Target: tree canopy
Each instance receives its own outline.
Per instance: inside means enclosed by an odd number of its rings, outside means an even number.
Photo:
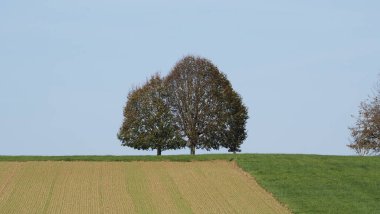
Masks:
[[[227,97],[225,111],[227,113],[227,117],[225,123],[225,128],[223,140],[221,142],[222,146],[229,149],[228,151],[234,153],[241,152],[240,145],[243,143],[247,136],[247,133],[245,128],[248,117],[248,113],[247,108],[243,105],[242,100],[239,94],[232,90],[230,87],[226,92],[226,99]]]
[[[210,60],[204,58],[192,56],[186,56],[177,62],[166,78],[162,78],[158,75],[153,76],[146,84],[133,90],[129,94],[127,103],[124,109],[124,120],[117,137],[122,141],[122,146],[127,146],[137,149],[157,149],[159,155],[164,150],[181,148],[187,145],[190,149],[190,153],[194,155],[196,149],[218,149],[222,147],[228,148],[230,152],[240,152],[240,146],[247,137],[245,126],[248,118],[248,111],[242,100],[241,96],[234,90],[226,75],[220,71]]]
[[[181,130],[181,134],[188,140],[187,145],[190,148],[191,154],[195,154],[195,149],[199,148],[208,150],[213,149],[217,149],[221,146],[231,147],[233,140],[236,145],[240,145],[246,137],[245,124],[248,117],[246,108],[242,103],[240,97],[233,89],[225,74],[221,73],[216,66],[207,59],[193,56],[186,56],[178,62],[171,71],[165,81],[165,84],[168,89],[169,100],[169,104],[174,115],[175,122]],[[245,115],[241,117],[237,117],[236,110]],[[237,124],[237,119],[241,119],[242,127]],[[239,131],[235,127],[243,130],[243,134],[237,134]],[[230,151],[234,152],[239,151],[238,146]],[[233,135],[239,135],[239,137],[233,137]]]
[[[185,146],[185,142],[181,137],[178,131],[178,128],[172,123],[173,117],[167,104],[165,89],[161,78],[159,75],[155,75],[143,86],[132,90],[129,94],[127,103],[124,109],[124,120],[117,137],[122,141],[122,146],[128,146],[139,150],[156,149],[157,151],[157,155],[161,155],[162,151],[170,149],[177,149]]]
[[[359,109],[359,113],[355,125],[349,128],[351,132],[352,142],[347,146],[355,150],[357,154],[362,155],[373,155],[380,154],[380,83],[378,83],[376,90],[373,96],[369,97],[366,101],[361,102]]]

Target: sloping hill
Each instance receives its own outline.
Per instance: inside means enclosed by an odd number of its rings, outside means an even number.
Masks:
[[[49,160],[62,161],[117,161],[121,162],[138,161],[170,161],[181,162],[218,160],[235,161],[244,170],[253,176],[258,183],[268,191],[272,193],[274,197],[289,208],[294,213],[380,213],[380,157],[335,156],[301,155],[251,154],[241,154],[237,155],[202,155],[190,156],[186,155],[168,156],[157,157],[153,156],[79,156],[57,157],[26,156],[18,157],[0,156],[0,161],[45,161]]]
[[[211,213],[219,214],[224,213],[290,213],[281,205],[269,194],[232,162],[223,161],[189,162],[85,162],[80,161],[74,162],[32,161],[30,162],[0,162],[0,213],[14,214],[27,213],[125,213]]]
[[[347,214],[380,213],[380,157],[335,156],[301,155],[241,155],[238,159],[238,165],[255,177],[259,184],[272,193],[281,202],[286,204],[291,209],[293,213],[338,213]]]

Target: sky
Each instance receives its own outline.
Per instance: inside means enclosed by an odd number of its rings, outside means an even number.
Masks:
[[[186,55],[191,54],[208,58],[224,72],[249,109],[248,137],[242,146],[242,153],[294,153],[332,155],[351,155],[355,153],[345,146],[350,142],[349,127],[356,121],[350,116],[357,114],[360,102],[366,99],[378,79],[380,71],[380,1],[332,0],[305,1],[297,0],[240,1],[206,0],[179,1],[159,0],[151,1],[139,0],[2,0],[0,4],[0,155],[153,155],[156,151],[141,151],[122,146],[116,135],[123,119],[122,112],[130,89],[145,82],[148,77],[157,72],[167,75],[176,62]],[[189,149],[164,151],[163,154],[189,154]],[[209,151],[197,151],[197,153],[226,153],[225,149]]]

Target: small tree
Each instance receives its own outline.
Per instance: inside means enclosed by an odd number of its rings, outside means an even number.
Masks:
[[[378,83],[375,94],[364,102],[361,102],[359,109],[359,115],[356,122],[354,126],[349,128],[351,132],[352,139],[352,143],[347,146],[355,150],[357,154],[362,155],[373,155],[380,154],[380,88]]]
[[[222,138],[221,145],[224,147],[230,149],[227,151],[235,153],[241,152],[240,145],[243,143],[247,136],[247,133],[245,128],[248,117],[248,111],[246,107],[242,102],[240,95],[234,91],[229,86],[228,89],[225,93],[226,97],[226,107],[225,111],[227,112],[226,116],[227,116],[225,123],[225,130],[224,135],[226,135]]]
[[[162,150],[176,149],[184,147],[186,142],[180,136],[178,129],[173,122],[173,116],[167,104],[166,91],[161,78],[157,73],[143,86],[133,90],[129,93],[127,103],[124,109],[124,120],[117,137],[122,141],[122,145],[141,150],[156,149],[157,151],[157,155],[161,155]]]

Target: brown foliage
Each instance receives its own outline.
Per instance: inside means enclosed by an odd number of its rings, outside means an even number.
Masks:
[[[380,154],[380,87],[378,87],[376,94],[360,104],[359,111],[359,115],[356,122],[354,126],[349,128],[351,132],[352,139],[352,143],[347,146],[355,150],[357,154],[362,155],[373,155]]]
[[[230,152],[240,152],[240,146],[247,137],[245,126],[248,118],[248,112],[239,94],[234,91],[225,74],[219,71],[217,67],[207,59],[193,56],[186,56],[178,62],[164,80],[158,75],[153,76],[146,84],[131,91],[124,109],[124,121],[118,134],[123,146],[128,146],[137,149],[157,149],[159,155],[161,150],[183,148],[186,142],[191,151],[191,154],[195,154],[195,149],[200,148],[208,150],[215,149],[222,147],[228,148]]]
[[[195,154],[195,149],[200,148],[208,150],[213,149],[217,149],[221,146],[227,147],[233,152],[239,151],[239,146],[246,137],[245,124],[248,117],[246,107],[242,104],[240,96],[234,92],[230,83],[225,75],[218,70],[218,68],[207,59],[193,56],[186,56],[176,64],[166,79],[165,84],[168,90],[169,99],[168,100],[174,115],[175,122],[182,132],[182,134],[188,141],[187,145],[191,150],[191,154]],[[235,119],[241,119],[239,128],[231,130],[238,124]],[[239,112],[244,115],[236,118]],[[229,143],[235,144],[230,148]],[[238,137],[230,137],[234,135]]]

